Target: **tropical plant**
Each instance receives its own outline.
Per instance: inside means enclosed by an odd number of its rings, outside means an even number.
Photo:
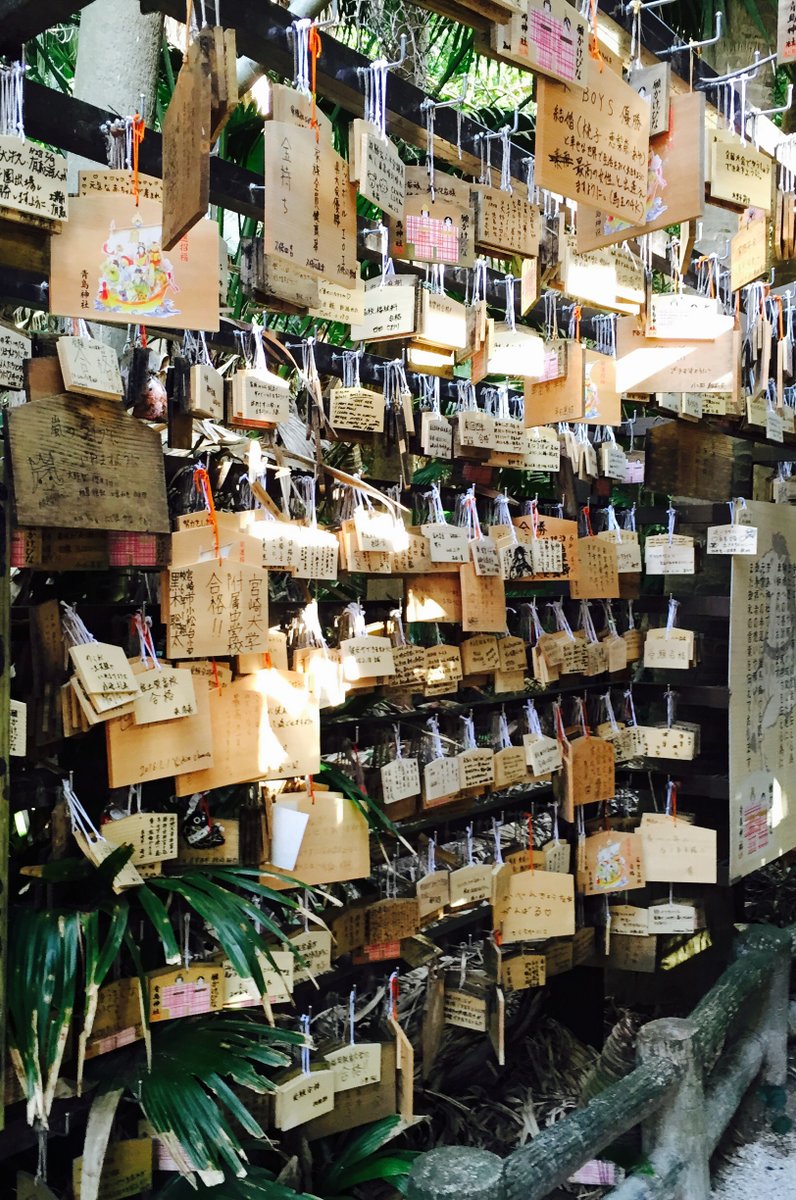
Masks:
[[[292,1061],[285,1050],[304,1042],[302,1033],[270,1026],[251,1017],[222,1014],[168,1022],[168,1027],[153,1027],[151,1067],[140,1045],[92,1064],[92,1076],[98,1084],[89,1119],[83,1158],[83,1186],[81,1200],[95,1200],[96,1189],[86,1190],[87,1177],[98,1182],[113,1121],[122,1096],[128,1092],[140,1106],[153,1134],[161,1140],[184,1176],[195,1186],[196,1177],[214,1183],[227,1172],[236,1177],[246,1174],[246,1156],[238,1129],[250,1138],[265,1139],[265,1133],[231,1085],[262,1094],[273,1090],[273,1084],[262,1069],[282,1069]]]

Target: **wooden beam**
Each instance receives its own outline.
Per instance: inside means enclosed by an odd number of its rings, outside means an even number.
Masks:
[[[235,29],[238,53],[246,56],[289,81],[294,78],[293,51],[288,32],[294,18],[285,8],[258,0],[240,0],[224,10],[225,25]],[[369,65],[370,60],[322,31],[322,49],[317,68],[317,93],[355,116],[364,114],[363,86],[358,70]],[[426,135],[422,104],[427,97],[422,91],[397,74],[391,73],[387,89],[387,129],[391,135],[418,146],[425,146]],[[481,168],[475,137],[484,127],[464,116],[461,121],[461,159],[457,147],[457,118],[453,108],[441,108],[435,114],[436,156],[467,174],[477,176]],[[178,20],[185,20],[185,0],[139,0],[143,12],[162,11]],[[511,176],[521,187],[525,180],[524,164],[525,153],[513,146],[511,160]]]
[[[25,126],[27,136],[104,165],[108,162],[105,141],[99,126],[119,115],[104,110],[26,79],[24,85]],[[262,177],[215,156],[210,156],[210,202],[254,218],[262,218],[262,191],[251,191],[252,186],[262,187]],[[139,166],[142,173],[162,178],[162,137],[156,131],[147,129],[139,154]]]
[[[42,32],[68,20],[70,16],[88,6],[91,0],[0,0],[0,53],[18,59],[22,45]]]

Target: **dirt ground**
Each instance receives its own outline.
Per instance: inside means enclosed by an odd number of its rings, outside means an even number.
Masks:
[[[715,1200],[796,1200],[796,1047],[791,1045],[788,1094],[785,1114],[776,1114],[766,1111],[761,1121],[761,1129],[755,1140],[734,1148],[725,1144],[717,1162],[712,1194]],[[787,1115],[794,1127],[787,1133],[775,1133],[770,1128],[772,1116]]]

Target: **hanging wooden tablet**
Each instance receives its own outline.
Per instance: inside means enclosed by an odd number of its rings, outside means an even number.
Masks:
[[[176,783],[176,794],[180,796],[236,783],[265,778],[275,779],[311,774],[320,768],[320,717],[317,703],[308,691],[305,678],[300,674],[272,669],[241,677],[223,689],[211,688],[209,694],[212,731],[213,763],[208,769],[184,775]]]
[[[130,845],[134,849],[131,860],[134,864],[158,862],[177,858],[177,815],[168,813],[143,813],[139,812],[117,820],[105,822],[102,828],[103,835],[113,846]]]
[[[8,418],[17,520],[20,525],[167,532],[169,528],[160,435],[126,414],[116,400],[67,396],[54,396],[10,410]]]
[[[616,385],[619,393],[631,392],[650,393],[671,391],[709,393],[737,393],[740,365],[740,333],[732,330],[709,342],[689,341],[670,341],[647,338],[634,318],[619,318],[616,328]]]
[[[563,760],[563,777],[564,794],[562,814],[565,820],[573,821],[575,807],[613,798],[615,791],[615,754],[613,746],[602,739],[592,736],[583,736],[575,739],[564,745]]]
[[[705,145],[705,95],[700,90],[671,97],[668,131],[652,138],[649,147],[644,218],[640,223],[620,220],[594,205],[587,207],[579,205],[577,226],[578,248],[583,251],[637,237],[674,223],[697,219],[703,212],[705,201],[706,160]]]
[[[32,339],[15,328],[0,323],[0,388],[19,390],[25,389],[25,375],[24,364],[32,357]],[[62,383],[53,390],[59,392],[65,390]]]
[[[352,1042],[322,1053],[323,1058],[333,1072],[335,1094],[366,1086],[380,1082],[382,1065],[382,1043]]]
[[[218,228],[215,222],[199,220],[180,243],[179,252],[168,258],[162,244],[163,203],[141,194],[137,205],[132,194],[132,173],[111,172],[118,184],[113,191],[98,190],[71,200],[70,217],[60,236],[51,243],[50,311],[58,315],[123,324],[156,322],[158,326],[216,331],[219,327],[218,261]]]
[[[320,791],[316,788],[313,801],[306,793],[286,793],[281,801],[308,816],[295,867],[290,873],[304,884],[311,885],[368,878],[370,874],[370,857],[367,819],[355,804],[340,794]],[[268,863],[262,863],[261,868],[266,886],[282,890],[286,885],[268,874]],[[270,825],[272,818],[272,803],[266,810]]]
[[[587,838],[579,854],[578,889],[586,895],[596,895],[627,891],[643,887],[646,882],[644,870],[644,858],[640,836],[636,833],[617,831],[602,831]]]
[[[67,219],[67,165],[65,157],[31,141],[11,135],[1,135],[0,140],[0,172],[2,176],[2,188],[0,192],[0,214],[5,210],[11,210],[11,215],[22,214],[35,219],[35,223],[55,225]]]
[[[195,692],[197,712],[192,716],[144,725],[136,725],[134,713],[109,720],[106,724],[106,743],[108,762],[108,781],[111,788],[122,787],[204,769],[213,764],[212,739],[208,688],[197,685]]]
[[[209,204],[209,159],[212,111],[211,57],[214,45],[214,33],[206,28],[199,31],[187,49],[163,122],[163,250],[171,250],[196,223],[206,215]]]
[[[650,104],[650,134],[651,138],[667,131],[669,126],[670,110],[671,65],[667,62],[659,62],[645,67],[632,65],[627,82]]]
[[[444,694],[457,691],[458,685],[463,676],[459,647],[442,644],[426,647],[425,664],[426,676],[423,690],[425,695]]]
[[[477,575],[473,562],[468,562],[459,567],[461,593],[462,627],[465,632],[504,632],[506,628],[506,604],[504,580],[498,576]]]
[[[102,1169],[96,1192],[97,1200],[118,1200],[139,1195],[151,1188],[153,1172],[153,1142],[150,1136],[134,1139],[126,1139],[108,1143],[102,1161]],[[82,1195],[84,1157],[72,1161],[72,1187],[74,1196]]]
[[[660,813],[648,813],[643,815],[638,834],[642,843],[646,878],[649,882],[688,883],[715,883],[717,876],[717,830],[699,827],[688,821]]]
[[[773,191],[773,160],[767,155],[756,149],[752,143],[729,130],[713,130],[710,136],[709,149],[710,192],[713,203],[719,201],[742,210],[751,207],[770,213],[772,209]]]
[[[474,238],[474,220],[469,185],[448,175],[437,178],[433,200],[425,167],[411,167],[406,170],[406,200],[402,217],[390,221],[391,239],[391,252],[394,258],[449,265],[472,266],[475,259]]]
[[[349,159],[352,180],[357,183],[359,193],[386,214],[395,218],[402,218],[406,191],[405,167],[396,148],[390,139],[381,135],[377,127],[370,122],[357,118],[352,122],[349,133]]]
[[[418,905],[418,917],[421,923],[430,919],[434,920],[450,903],[450,873],[446,870],[437,870],[422,876],[417,883],[416,890]]]
[[[290,412],[290,381],[266,369],[245,368],[234,373],[231,378],[231,407],[229,423],[241,428],[272,428],[288,419]]]
[[[517,255],[533,259],[538,253],[541,222],[539,208],[529,203],[525,195],[517,192],[509,193],[496,188],[480,186],[474,188],[476,199],[476,246],[480,251],[506,257]]]
[[[527,67],[536,73],[567,82],[580,84],[584,82],[588,50],[588,30],[586,20],[579,9],[563,0],[532,0],[513,15],[506,24],[491,24],[492,48],[499,52],[500,56]]]
[[[448,802],[457,796],[460,790],[460,777],[458,759],[454,757],[443,757],[434,759],[423,767],[423,782],[422,795],[424,808]]]
[[[235,30],[216,26],[211,29],[212,39],[210,52],[212,95],[212,104],[210,128],[210,144],[214,143],[238,105],[239,97],[236,67],[237,61]]]
[[[350,337],[352,341],[388,340],[407,337],[415,332],[417,319],[416,278],[403,276],[387,280],[379,276],[365,282],[362,319],[351,323]]]
[[[265,124],[265,192],[264,247],[267,254],[273,254],[312,273],[348,287],[353,287],[360,274],[356,253],[356,192],[349,180],[347,163],[333,149],[330,141],[323,137],[316,139],[315,129],[272,120]]]
[[[166,625],[166,654],[169,659],[212,657],[268,651],[268,573],[261,568],[212,559],[207,561],[168,570],[165,579],[162,617]]]
[[[445,1024],[475,1032],[486,1032],[488,1021],[487,993],[484,987],[466,980],[463,987],[454,987],[446,986],[444,1002],[444,1018]]]
[[[650,112],[647,103],[618,76],[587,56],[584,86],[572,87],[543,78],[539,79],[535,179],[535,185],[604,210],[613,216],[632,222],[643,222],[646,205]],[[578,139],[588,146],[599,130],[601,138],[597,151],[584,168],[582,156],[571,152],[566,139],[570,127],[577,130]]]
[[[56,340],[56,349],[64,383],[64,390],[84,395],[113,399],[118,399],[124,391],[116,353],[112,347],[89,337],[63,336]]]
[[[731,290],[736,291],[753,280],[767,273],[769,260],[768,235],[768,223],[764,215],[754,216],[744,214],[740,219],[738,232],[730,239],[730,256]]]
[[[334,1107],[331,1111],[304,1124],[301,1132],[309,1141],[380,1120],[395,1113],[397,1109],[397,1090],[396,1045],[392,1038],[381,1045],[380,1077],[378,1082],[353,1086],[342,1092],[335,1091]],[[334,1062],[331,1066],[334,1075]]]
[[[575,929],[574,890],[574,876],[534,869],[510,875],[507,879],[504,893],[493,906],[493,925],[500,931],[502,944],[560,936],[571,936]]]
[[[577,546],[578,567],[576,577],[570,581],[570,593],[573,599],[618,598],[619,594],[618,568],[616,546],[595,536],[578,539]]]
[[[334,1109],[334,1072],[325,1066],[314,1065],[308,1073],[295,1072],[288,1078],[274,1083],[274,1125],[283,1132],[304,1124],[308,1121]]]

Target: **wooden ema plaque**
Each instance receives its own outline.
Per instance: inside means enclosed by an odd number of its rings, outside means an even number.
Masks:
[[[672,224],[698,218],[703,213],[705,198],[706,157],[705,150],[705,97],[701,91],[672,97],[669,113],[669,129],[650,140],[647,173],[644,220],[634,223],[625,221],[597,208],[578,205],[577,240],[578,250],[582,252],[641,236]]]
[[[356,249],[356,192],[349,179],[347,163],[332,148],[331,141],[322,136],[316,141],[315,130],[273,120],[265,124],[265,193],[268,198],[265,208],[264,227],[265,251],[326,279],[352,289],[359,277]]]
[[[542,78],[538,81],[535,185],[633,223],[644,222],[647,198],[650,111],[648,103],[617,75],[588,57],[584,86],[572,86]]]
[[[123,411],[118,401],[60,394],[9,410],[8,417],[17,522],[22,525],[152,532],[170,531],[160,435]]]
[[[563,770],[564,796],[562,814],[566,821],[574,821],[574,807],[612,798],[615,793],[615,753],[613,745],[603,739],[593,736],[583,736],[564,745]]]
[[[126,188],[126,172],[97,172],[97,176],[114,175],[114,185],[70,200],[70,218],[60,235],[51,242],[50,311],[57,315],[122,324],[145,323],[169,328],[219,330],[219,237],[216,222],[200,220],[181,241],[176,254],[165,252],[162,243],[163,204],[141,193],[138,203]]]
[[[207,28],[199,32],[187,50],[163,123],[163,250],[172,250],[184,235],[206,214],[209,203],[209,161],[212,101],[211,58],[215,49],[213,32]]]

